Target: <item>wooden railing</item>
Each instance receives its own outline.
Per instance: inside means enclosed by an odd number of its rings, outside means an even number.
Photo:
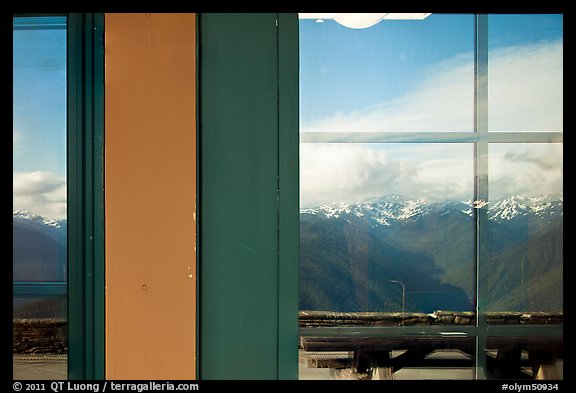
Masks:
[[[476,314],[472,312],[438,311],[429,314],[423,313],[375,312],[343,312],[321,311],[299,311],[299,324],[301,328],[324,327],[382,326],[406,326],[429,325],[455,325],[468,326],[476,324]],[[485,322],[489,325],[558,325],[563,323],[563,313],[531,312],[487,312]]]
[[[42,318],[37,318],[33,319],[13,319],[13,354],[62,354],[67,353],[67,321],[64,319]]]

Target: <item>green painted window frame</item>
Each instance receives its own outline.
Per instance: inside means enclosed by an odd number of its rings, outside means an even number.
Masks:
[[[69,262],[68,306],[69,312],[69,379],[104,379],[105,300],[104,197],[104,14],[75,14],[68,14],[68,194]]]
[[[103,168],[104,142],[104,14],[57,14],[66,17],[67,41],[67,159],[68,283],[14,283],[13,296],[57,296],[68,295],[68,379],[104,379],[104,184]],[[18,17],[30,17],[33,22],[38,23],[37,17],[55,15],[51,14],[14,14]]]

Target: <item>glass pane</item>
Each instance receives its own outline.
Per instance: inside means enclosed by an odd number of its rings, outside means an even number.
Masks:
[[[13,43],[13,278],[18,294],[13,303],[14,339],[14,379],[52,379],[66,377],[66,297],[51,297],[48,282],[65,283],[67,279],[66,159],[66,17],[14,18]]]
[[[304,19],[300,21],[300,87],[301,95],[300,128],[302,132],[345,132],[474,131],[474,15],[447,15],[433,14],[422,20],[385,20],[367,29],[353,29],[342,26],[333,20],[326,20],[322,23]]]
[[[548,312],[561,313],[563,309],[563,157],[562,144],[492,144],[490,148],[489,172],[490,202],[488,211],[489,225],[490,266],[488,270],[491,275],[485,278],[488,282],[489,288],[488,311]]]
[[[16,209],[16,196],[14,202],[15,208],[13,215],[13,281],[52,281],[65,282],[67,278],[67,226],[65,217],[57,219],[50,217],[38,215],[27,209]],[[18,192],[18,182],[22,182],[26,175],[14,173],[14,193]],[[55,196],[65,200],[65,194]],[[57,186],[65,188],[65,184]],[[60,194],[61,190],[57,190],[56,194]],[[35,210],[35,205],[29,208]]]
[[[489,173],[488,244],[489,256],[486,276],[481,278],[481,284],[487,291],[487,319],[492,328],[505,327],[514,329],[515,336],[503,337],[493,333],[488,337],[486,354],[488,358],[489,378],[504,379],[534,378],[543,379],[563,379],[563,339],[562,335],[563,315],[563,155],[562,144],[491,144],[489,148]],[[539,326],[539,330],[533,330],[529,337],[522,331]]]
[[[67,311],[67,301],[65,296],[53,296],[49,297],[23,298],[15,297],[13,303],[13,354],[14,379],[67,379]]]
[[[563,15],[525,15],[490,15],[488,31],[489,37],[489,92],[488,99],[489,131],[563,131]]]
[[[561,356],[563,350],[562,335],[550,337],[545,336],[525,338],[518,336],[489,336],[487,347],[485,351],[488,366],[487,379],[500,380],[525,380],[530,379],[553,380],[563,380],[563,360]],[[554,383],[547,386],[554,386]]]
[[[428,313],[440,310],[474,311],[474,216],[471,204],[473,196],[473,148],[471,144],[372,144],[368,145],[326,144],[301,144],[301,287],[300,307],[304,310],[324,310],[350,312],[362,311]]]
[[[66,319],[67,313],[67,302],[65,296],[24,297],[19,297],[15,296],[13,303],[13,319],[45,318]]]
[[[342,326],[475,325],[475,219],[473,207],[474,154],[472,144],[301,144],[300,281],[301,327]],[[437,378],[453,377],[472,378],[473,357],[457,345],[440,352],[419,343],[406,347],[406,340],[386,338],[386,342],[373,344],[380,350],[393,349],[384,356],[398,356],[408,350],[417,352],[431,364],[437,359],[455,365],[456,375],[444,370],[435,374]],[[312,350],[301,353],[301,378],[328,377],[309,365],[319,364]],[[340,356],[342,364],[351,364],[349,344],[337,340],[328,344],[330,349],[324,356]],[[431,377],[426,371],[406,368],[397,378],[415,379]],[[473,343],[465,341],[466,348]]]

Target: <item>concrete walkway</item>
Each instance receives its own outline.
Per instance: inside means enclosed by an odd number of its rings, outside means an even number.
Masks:
[[[37,355],[13,355],[13,380],[67,380],[67,355],[55,355],[51,354],[47,355],[35,354]]]

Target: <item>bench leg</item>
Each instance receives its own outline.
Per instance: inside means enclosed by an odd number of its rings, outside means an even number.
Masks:
[[[344,369],[334,369],[333,368],[334,372],[335,379],[340,380],[363,380],[368,379],[366,373],[359,373],[352,371],[354,370],[350,368],[346,368]]]
[[[556,364],[555,364],[557,357],[556,353],[547,353],[534,351],[529,353],[529,356],[532,362],[533,368],[534,379],[539,380],[554,380],[561,379]]]
[[[369,379],[376,380],[393,380],[393,368],[391,367],[375,367],[371,369],[371,378]]]
[[[379,380],[392,380],[394,370],[390,351],[374,351],[368,352],[360,351],[356,351],[354,355],[353,364],[353,371],[357,373],[367,373],[370,379]]]
[[[516,379],[520,373],[521,367],[521,358],[522,350],[519,348],[513,347],[511,348],[502,348],[498,349],[497,356],[497,364],[496,368],[493,372],[493,377],[496,379]]]

